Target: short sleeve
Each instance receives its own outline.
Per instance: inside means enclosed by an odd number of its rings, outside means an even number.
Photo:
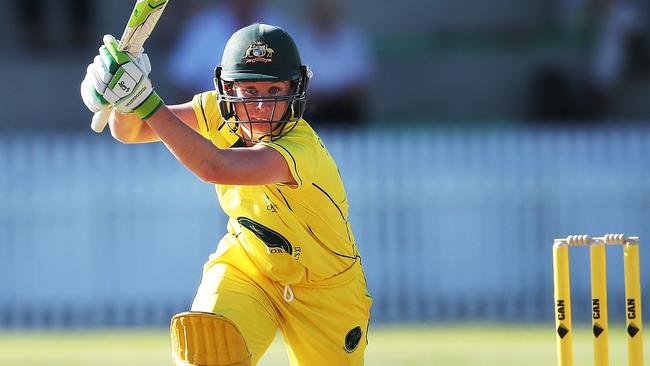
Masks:
[[[218,148],[226,148],[230,147],[238,140],[238,136],[231,131],[223,120],[218,109],[217,99],[215,90],[194,95],[192,102],[193,107],[197,120],[200,134],[207,139],[211,140]]]
[[[317,157],[318,150],[316,149],[318,142],[317,138],[311,129],[305,126],[300,126],[301,122],[297,127],[288,134],[275,141],[267,142],[260,142],[260,144],[271,147],[280,153],[286,161],[293,177],[299,187],[314,182],[317,169],[318,155]]]

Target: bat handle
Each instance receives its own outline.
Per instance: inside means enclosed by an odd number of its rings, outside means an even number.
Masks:
[[[106,108],[94,114],[92,120],[91,126],[92,130],[97,133],[101,133],[107,125],[108,121],[112,108]]]

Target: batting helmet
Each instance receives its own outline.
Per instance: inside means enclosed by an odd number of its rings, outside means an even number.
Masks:
[[[306,93],[308,83],[311,73],[306,66],[302,65],[299,53],[295,43],[288,33],[277,27],[265,24],[256,23],[242,28],[233,34],[226,45],[220,66],[216,68],[214,81],[218,96],[219,109],[222,117],[232,131],[242,138],[247,139],[240,131],[239,124],[251,124],[266,123],[270,125],[269,133],[258,140],[272,140],[277,139],[289,132],[303,116],[307,101]],[[276,96],[245,97],[235,96],[232,91],[233,83],[240,81],[291,81],[291,91],[288,95]],[[271,115],[267,120],[250,120],[248,116],[237,115],[233,103],[242,103],[246,109],[246,103],[274,103],[273,111],[279,102],[287,102],[288,107],[281,120],[273,120]]]

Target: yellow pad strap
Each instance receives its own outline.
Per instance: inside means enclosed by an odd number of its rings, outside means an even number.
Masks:
[[[172,317],[170,329],[172,344],[173,365],[178,366],[251,366],[251,355],[247,348],[244,338],[234,323],[225,317],[211,313],[203,312],[183,312]]]

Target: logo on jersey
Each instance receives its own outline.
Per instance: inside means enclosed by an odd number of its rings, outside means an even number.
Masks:
[[[274,53],[274,50],[261,40],[253,43],[247,49],[243,58],[246,63],[267,62],[272,62],[272,58]]]
[[[354,352],[357,348],[360,342],[362,336],[362,332],[361,327],[357,326],[348,332],[345,338],[345,348],[346,352],[350,353]]]
[[[266,245],[269,249],[269,253],[273,254],[282,253],[293,254],[293,247],[286,238],[279,233],[257,222],[245,217],[238,217],[237,220],[239,224],[248,229]]]

